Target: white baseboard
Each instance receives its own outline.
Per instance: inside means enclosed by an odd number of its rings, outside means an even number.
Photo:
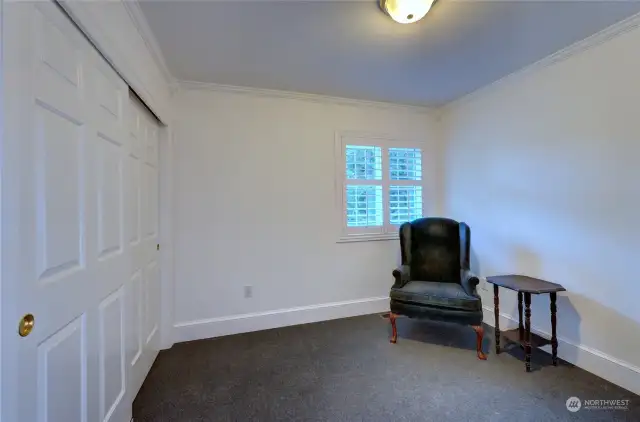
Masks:
[[[581,344],[577,344],[568,339],[558,336],[558,356],[562,359],[572,364],[611,382],[632,392],[640,395],[640,368],[595,349]],[[507,314],[500,313],[500,330],[509,329],[518,327],[518,322],[517,318]],[[483,307],[484,315],[484,322],[491,326],[495,326],[494,309],[487,307]],[[551,334],[532,326],[531,331],[539,335],[550,338]],[[546,350],[551,346],[545,346],[542,350]]]
[[[389,297],[374,297],[362,299],[322,304],[263,312],[237,315],[178,323],[174,325],[174,336],[175,342],[181,342],[268,329],[362,315],[389,311]]]
[[[174,338],[176,342],[181,342],[262,330],[328,320],[389,311],[389,297],[376,297],[356,300],[329,303],[256,313],[243,314],[174,324]],[[585,345],[578,344],[558,335],[558,356],[564,360],[630,391],[640,395],[640,368]],[[517,318],[500,312],[500,329],[508,329],[517,327]],[[495,326],[493,309],[483,306],[484,322],[491,326]],[[532,326],[532,332],[549,338],[551,334]]]

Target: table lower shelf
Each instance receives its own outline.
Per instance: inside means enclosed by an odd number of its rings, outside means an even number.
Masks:
[[[501,337],[510,342],[518,344],[522,347],[524,347],[524,330],[523,331],[523,340],[520,342],[519,328],[509,330],[501,331]],[[540,347],[551,344],[551,340],[530,332],[530,340],[531,346],[535,348]]]

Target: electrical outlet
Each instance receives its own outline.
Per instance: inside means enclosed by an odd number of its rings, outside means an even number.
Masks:
[[[247,298],[251,298],[253,295],[253,286],[244,286],[244,297]]]

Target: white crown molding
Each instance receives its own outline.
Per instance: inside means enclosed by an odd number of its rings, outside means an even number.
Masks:
[[[441,115],[447,111],[464,105],[474,101],[510,83],[513,83],[526,76],[566,60],[598,46],[608,41],[640,27],[640,13],[637,13],[602,30],[586,38],[576,42],[560,50],[533,63],[511,73],[497,80],[474,91],[448,103],[441,107]]]
[[[179,80],[177,83],[181,90],[203,90],[224,93],[229,93],[242,94],[273,98],[280,98],[300,100],[321,103],[326,103],[383,109],[393,109],[425,114],[436,114],[438,109],[434,107],[421,106],[363,100],[347,98],[280,90],[267,89],[200,82],[193,81]]]
[[[152,58],[160,70],[165,80],[169,87],[172,94],[177,90],[176,80],[171,73],[166,63],[165,58],[142,10],[139,3],[139,0],[126,0],[122,2],[126,10],[139,33],[146,45],[150,53]]]

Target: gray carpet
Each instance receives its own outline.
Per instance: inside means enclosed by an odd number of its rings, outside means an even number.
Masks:
[[[484,349],[488,354],[488,361],[478,361],[475,351],[475,334],[469,327],[398,319],[399,340],[395,345],[389,344],[390,324],[378,315],[365,316],[177,344],[169,350],[160,353],[134,403],[134,421],[240,421],[350,421],[384,422],[397,421],[519,421],[640,421],[640,397],[578,368],[562,362],[558,367],[550,367],[550,356],[542,351],[533,352],[534,373],[525,374],[521,348],[515,346],[508,353],[493,354],[491,328],[486,327]],[[585,399],[630,399],[630,410],[581,410],[571,414],[564,404],[570,395]]]

